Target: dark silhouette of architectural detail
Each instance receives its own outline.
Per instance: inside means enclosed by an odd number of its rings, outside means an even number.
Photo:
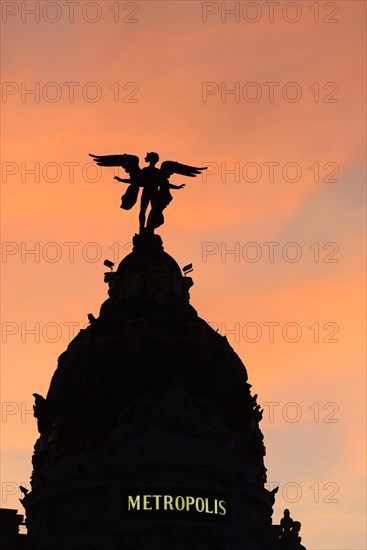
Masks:
[[[143,188],[141,196],[139,219],[140,234],[144,231],[154,232],[154,229],[160,226],[164,223],[163,211],[172,199],[170,189],[182,189],[186,184],[176,185],[169,183],[170,176],[174,174],[183,175],[187,177],[194,177],[207,167],[195,167],[173,161],[164,161],[158,170],[156,166],[159,160],[159,155],[155,152],[148,152],[144,160],[148,163],[148,166],[141,169],[139,165],[139,157],[129,154],[100,156],[91,154],[90,155],[99,166],[116,167],[121,167],[130,175],[130,179],[122,179],[115,175],[115,180],[129,184],[128,189],[121,198],[121,208],[126,209],[131,209],[136,202],[139,192],[139,187]],[[150,211],[146,222],[146,213],[150,204]]]
[[[290,511],[287,509],[284,510],[284,515],[280,522],[280,526],[281,530],[278,539],[278,545],[281,550],[306,550],[304,546],[301,545],[301,538],[299,535],[299,533],[301,526],[300,522],[293,520],[290,516]]]
[[[26,534],[20,533],[19,530],[20,525],[23,525],[23,515],[17,513],[17,511],[12,509],[4,509],[0,508],[0,548],[3,550],[33,550],[29,539]]]
[[[251,391],[246,368],[227,340],[200,317],[190,302],[192,263],[180,268],[174,258],[165,252],[161,237],[153,231],[163,220],[162,211],[168,202],[169,176],[175,172],[194,177],[201,169],[167,161],[159,170],[154,167],[158,158],[152,153],[145,158],[151,163],[145,172],[138,167],[138,158],[127,155],[93,158],[104,166],[123,166],[130,174],[129,187],[123,198],[124,207],[131,207],[136,200],[139,187],[143,187],[139,234],[133,236],[133,248],[113,272],[114,263],[106,259],[104,279],[108,286],[108,297],[100,307],[99,315],[87,314],[89,324],[79,332],[60,356],[46,396],[35,393],[34,413],[39,431],[32,458],[31,492],[22,491],[28,531],[25,548],[29,550],[244,550],[304,550],[299,534],[300,523],[292,520],[287,510],[279,526],[271,523],[276,490],[265,489],[266,476],[264,439],[260,427],[263,411]],[[145,215],[148,202],[152,205],[145,225]],[[12,529],[21,516],[12,517]],[[6,550],[19,550],[14,544]]]

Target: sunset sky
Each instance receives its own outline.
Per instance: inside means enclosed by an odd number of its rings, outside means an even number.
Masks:
[[[32,410],[34,392],[46,395],[58,358],[74,335],[88,323],[87,313],[98,316],[100,306],[107,297],[103,260],[119,261],[131,250],[131,240],[138,227],[138,205],[128,212],[119,208],[125,184],[113,181],[114,169],[96,169],[88,154],[136,154],[143,160],[147,151],[157,151],[161,159],[208,167],[206,175],[191,179],[173,175],[170,182],[187,186],[172,193],[174,199],[165,211],[165,224],[159,230],[166,251],[182,266],[193,262],[191,302],[200,316],[226,336],[246,366],[250,382],[265,413],[260,427],[264,433],[269,484],[279,485],[272,521],[278,523],[285,507],[301,525],[302,544],[309,550],[365,550],[365,241],[365,27],[366,5],[364,1],[232,2],[168,1],[73,2],[2,2],[2,214],[1,507],[22,509],[18,484],[30,488],[31,456],[38,434]]]

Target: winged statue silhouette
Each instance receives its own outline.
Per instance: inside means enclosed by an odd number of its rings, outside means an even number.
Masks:
[[[208,167],[196,167],[169,160],[162,162],[159,169],[155,167],[159,160],[159,155],[155,152],[148,152],[144,159],[149,165],[140,169],[139,162],[139,157],[131,154],[111,155],[100,156],[92,154],[89,154],[99,166],[112,167],[122,167],[130,177],[129,179],[122,179],[115,175],[114,180],[128,184],[128,188],[121,198],[121,208],[128,210],[134,206],[137,200],[140,187],[142,188],[139,217],[139,227],[140,233],[147,232],[154,233],[154,229],[164,224],[163,210],[172,200],[170,189],[182,189],[186,184],[176,185],[169,183],[170,175],[177,174],[189,177],[195,177]],[[150,204],[150,210],[146,221],[146,212]]]

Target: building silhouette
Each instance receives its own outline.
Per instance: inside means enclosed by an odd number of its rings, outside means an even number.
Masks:
[[[31,490],[22,498],[28,535],[18,535],[18,528],[23,517],[12,510],[2,510],[0,516],[0,544],[3,549],[62,550],[178,549],[187,550],[301,550],[300,524],[292,520],[287,510],[279,526],[272,523],[273,506],[276,492],[266,490],[265,446],[260,426],[262,410],[251,390],[244,365],[227,340],[200,318],[190,302],[189,290],[194,282],[165,251],[159,235],[143,234],[133,238],[133,251],[123,259],[116,270],[105,272],[109,298],[102,304],[98,318],[90,314],[88,327],[80,331],[60,357],[46,397],[35,394],[34,412],[40,434],[34,446]]]

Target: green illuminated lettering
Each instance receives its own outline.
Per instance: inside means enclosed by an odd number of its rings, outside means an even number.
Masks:
[[[159,510],[159,499],[163,496],[161,495],[152,495],[152,498],[156,499],[155,500],[155,506],[156,510]]]
[[[153,507],[149,506],[148,499],[152,498],[151,497],[151,495],[144,495],[143,498],[143,510],[152,510],[152,508]]]
[[[196,500],[195,504],[196,506],[196,510],[199,512],[203,512],[204,510],[205,503],[203,498],[201,497],[197,497]],[[199,507],[199,502],[200,504],[200,510]]]
[[[135,509],[140,510],[140,495],[137,495],[134,502],[134,498],[132,496],[128,496],[128,510]]]
[[[226,502],[222,500],[220,501],[219,502],[219,507],[221,511],[219,511],[220,516],[221,515],[225,515],[227,512],[225,506]]]
[[[164,495],[164,510],[167,510],[169,505],[171,511],[172,509],[173,511],[173,497],[169,495]]]
[[[186,511],[189,511],[191,504],[192,506],[195,502],[195,498],[191,496],[187,496],[186,499]]]
[[[185,507],[185,500],[183,496],[177,496],[175,499],[175,506],[178,511],[182,511]]]
[[[209,510],[209,498],[205,498],[205,512],[209,514],[212,514],[213,512],[213,510]]]

